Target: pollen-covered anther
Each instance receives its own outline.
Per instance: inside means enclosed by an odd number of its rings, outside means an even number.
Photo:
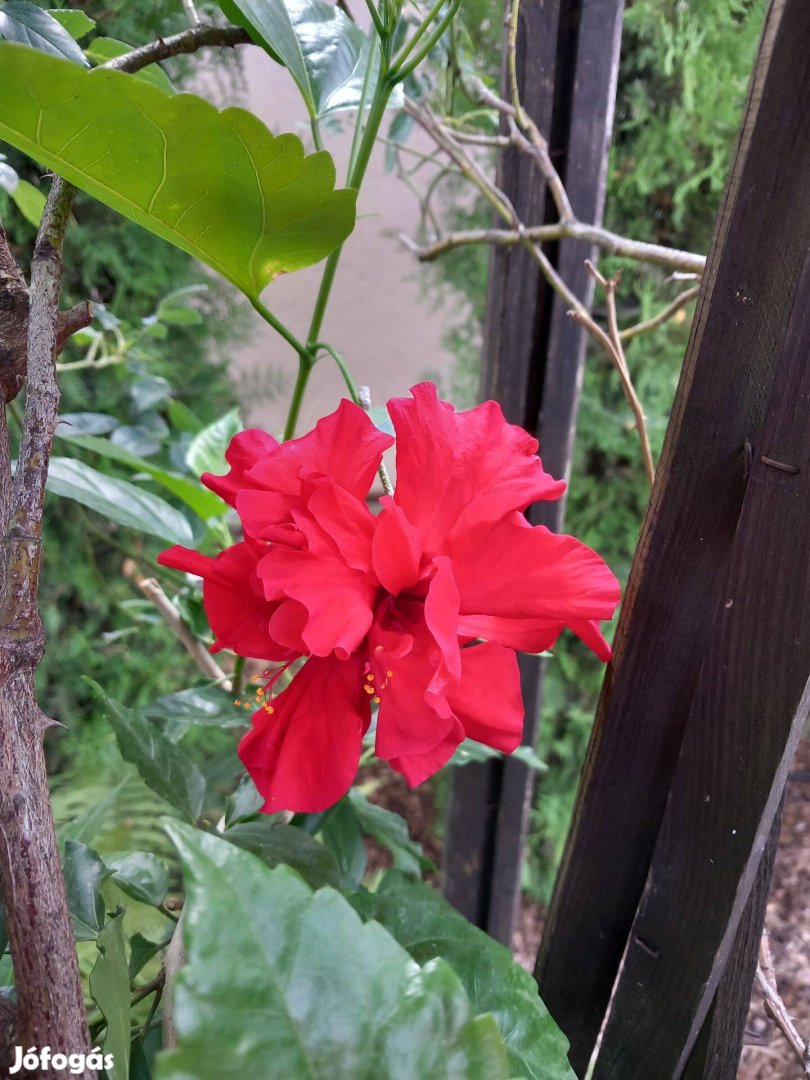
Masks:
[[[375,694],[375,691],[372,685],[364,685],[363,689],[366,693],[370,695],[370,696]]]
[[[375,696],[374,699],[373,698],[375,704],[380,704],[381,700],[382,699],[378,696]]]

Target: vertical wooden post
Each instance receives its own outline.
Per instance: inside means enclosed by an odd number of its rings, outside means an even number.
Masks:
[[[773,817],[773,785],[810,664],[806,619],[810,509],[806,364],[810,327],[804,313],[810,304],[810,188],[810,139],[804,119],[810,110],[810,7],[802,0],[772,0],[723,205],[719,215],[685,363],[618,627],[613,664],[607,673],[574,817],[538,964],[541,995],[569,1038],[574,1069],[584,1075],[627,949],[595,1075],[625,1079],[680,1076],[718,984],[755,868],[754,844],[762,850],[765,817]],[[692,966],[673,979],[673,948]],[[720,926],[713,905],[724,911]]]
[[[611,134],[619,58],[623,0],[525,0],[521,5],[517,60],[521,96],[524,107],[548,136],[552,157],[565,182],[574,210],[581,220],[601,221],[605,194],[607,154]],[[585,345],[583,330],[566,317],[565,307],[549,287],[526,252],[519,248],[495,248],[492,253],[480,395],[500,401],[507,418],[539,436],[544,466],[554,475],[568,477],[582,379]],[[469,918],[505,943],[510,942],[519,903],[522,859],[533,781],[532,773],[516,760],[468,766],[455,772],[448,822],[443,894]],[[498,180],[524,221],[535,223],[557,219],[541,177],[524,155],[506,153]],[[588,244],[567,240],[549,247],[549,257],[577,295],[590,304],[593,285],[583,263],[593,252]],[[524,741],[534,745],[542,695],[543,663],[535,657],[521,657],[521,672],[526,718]],[[530,520],[557,530],[563,525],[564,503],[538,504]]]

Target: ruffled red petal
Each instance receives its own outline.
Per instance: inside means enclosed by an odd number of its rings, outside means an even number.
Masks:
[[[467,737],[506,753],[511,753],[520,743],[523,731],[524,713],[517,656],[512,650],[493,643],[485,643],[461,650],[462,670],[458,683],[447,691],[448,701],[461,724]]]
[[[259,429],[246,429],[233,437],[225,454],[226,460],[231,467],[228,473],[221,476],[205,473],[201,477],[202,482],[231,506],[235,508],[237,492],[245,486],[245,473],[279,446],[278,441],[273,436]]]
[[[252,730],[245,735],[239,744],[239,755],[265,801],[263,809],[267,814],[283,810],[299,812],[319,812],[331,806],[343,796],[353,781],[359,762],[363,736],[370,722],[370,711],[367,698],[362,691],[364,663],[356,657],[343,661],[330,657],[310,659],[296,675],[288,688],[268,702],[273,714],[263,708],[254,713]]]
[[[300,654],[274,639],[269,625],[278,605],[267,601],[256,571],[263,549],[245,541],[231,546],[212,559],[185,547],[175,546],[158,555],[159,563],[203,578],[203,600],[207,616],[216,641],[212,651],[228,648],[239,655],[275,661],[290,659]]]
[[[385,450],[393,444],[393,438],[377,429],[366,413],[354,403],[344,400],[335,412],[320,420],[312,432],[279,445],[275,452],[262,458],[248,473],[246,487],[262,487],[281,494],[299,495],[302,477],[317,475],[328,476],[338,485],[357,498],[364,499],[368,493]]]
[[[565,484],[547,475],[537,454],[538,442],[517,426],[506,423],[500,406],[492,400],[466,412],[456,413],[449,403],[438,400],[435,386],[425,382],[412,388],[413,399],[393,399],[388,406],[397,434],[397,484],[394,498],[412,524],[422,532],[425,551],[432,555],[442,550],[444,539],[468,507],[476,506],[478,515],[494,520],[516,509],[523,510],[537,500],[556,499],[564,492]]]

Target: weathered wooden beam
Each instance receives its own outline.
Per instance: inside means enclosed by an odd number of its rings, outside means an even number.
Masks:
[[[575,212],[583,220],[600,222],[604,205],[607,157],[612,126],[624,0],[528,0],[521,4],[517,60],[522,103],[548,137],[553,161],[563,177]],[[586,339],[524,250],[495,248],[492,252],[480,396],[500,401],[507,418],[539,436],[544,466],[554,475],[568,477],[582,378]],[[444,895],[467,916],[506,944],[510,942],[521,894],[520,881],[528,815],[533,789],[533,774],[516,760],[467,766],[454,777],[447,832]],[[524,221],[536,223],[557,220],[544,183],[525,155],[506,153],[498,180]],[[586,306],[592,298],[592,282],[583,263],[593,252],[589,244],[568,240],[547,247],[547,255]],[[526,714],[524,742],[534,745],[542,697],[543,662],[533,657],[521,657],[521,676]],[[564,502],[538,504],[530,515],[531,521],[557,530],[563,526]]]
[[[710,645],[705,657],[659,837],[615,993],[593,1080],[647,1080],[653,1067],[674,1080],[681,1076],[722,975],[783,794],[790,766],[810,712],[810,363],[810,218],[804,235],[808,254],[798,286],[785,282],[795,298],[767,407],[765,426],[753,445],[753,464],[729,568],[718,603]]]
[[[774,0],[767,18],[725,198],[718,218],[690,341],[651,500],[634,561],[614,645],[614,661],[606,676],[570,833],[537,967],[541,995],[572,1043],[571,1060],[578,1074],[584,1074],[601,1026],[645,884],[718,604],[729,599],[728,578],[746,492],[765,475],[763,426],[777,368],[785,370],[788,326],[810,243],[810,144],[804,119],[810,111],[810,6],[802,0]],[[780,697],[782,723],[793,718]],[[771,594],[771,603],[781,606],[784,596]],[[768,576],[772,568],[763,562],[758,573]],[[747,584],[762,595],[754,577]]]

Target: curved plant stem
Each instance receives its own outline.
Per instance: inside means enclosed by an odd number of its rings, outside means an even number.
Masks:
[[[299,365],[297,377],[284,430],[283,438],[285,442],[294,437],[305,392],[314,363],[308,351],[299,354]]]
[[[359,393],[347,365],[338,352],[331,346],[324,342],[318,342],[313,347],[313,354],[321,350],[327,352],[335,362],[346,384],[352,399],[355,404],[362,405]]]
[[[264,305],[260,299],[252,299],[251,302],[253,307],[263,319],[266,322],[286,341],[287,341],[300,357],[308,352],[307,347],[295,337],[295,335]]]

